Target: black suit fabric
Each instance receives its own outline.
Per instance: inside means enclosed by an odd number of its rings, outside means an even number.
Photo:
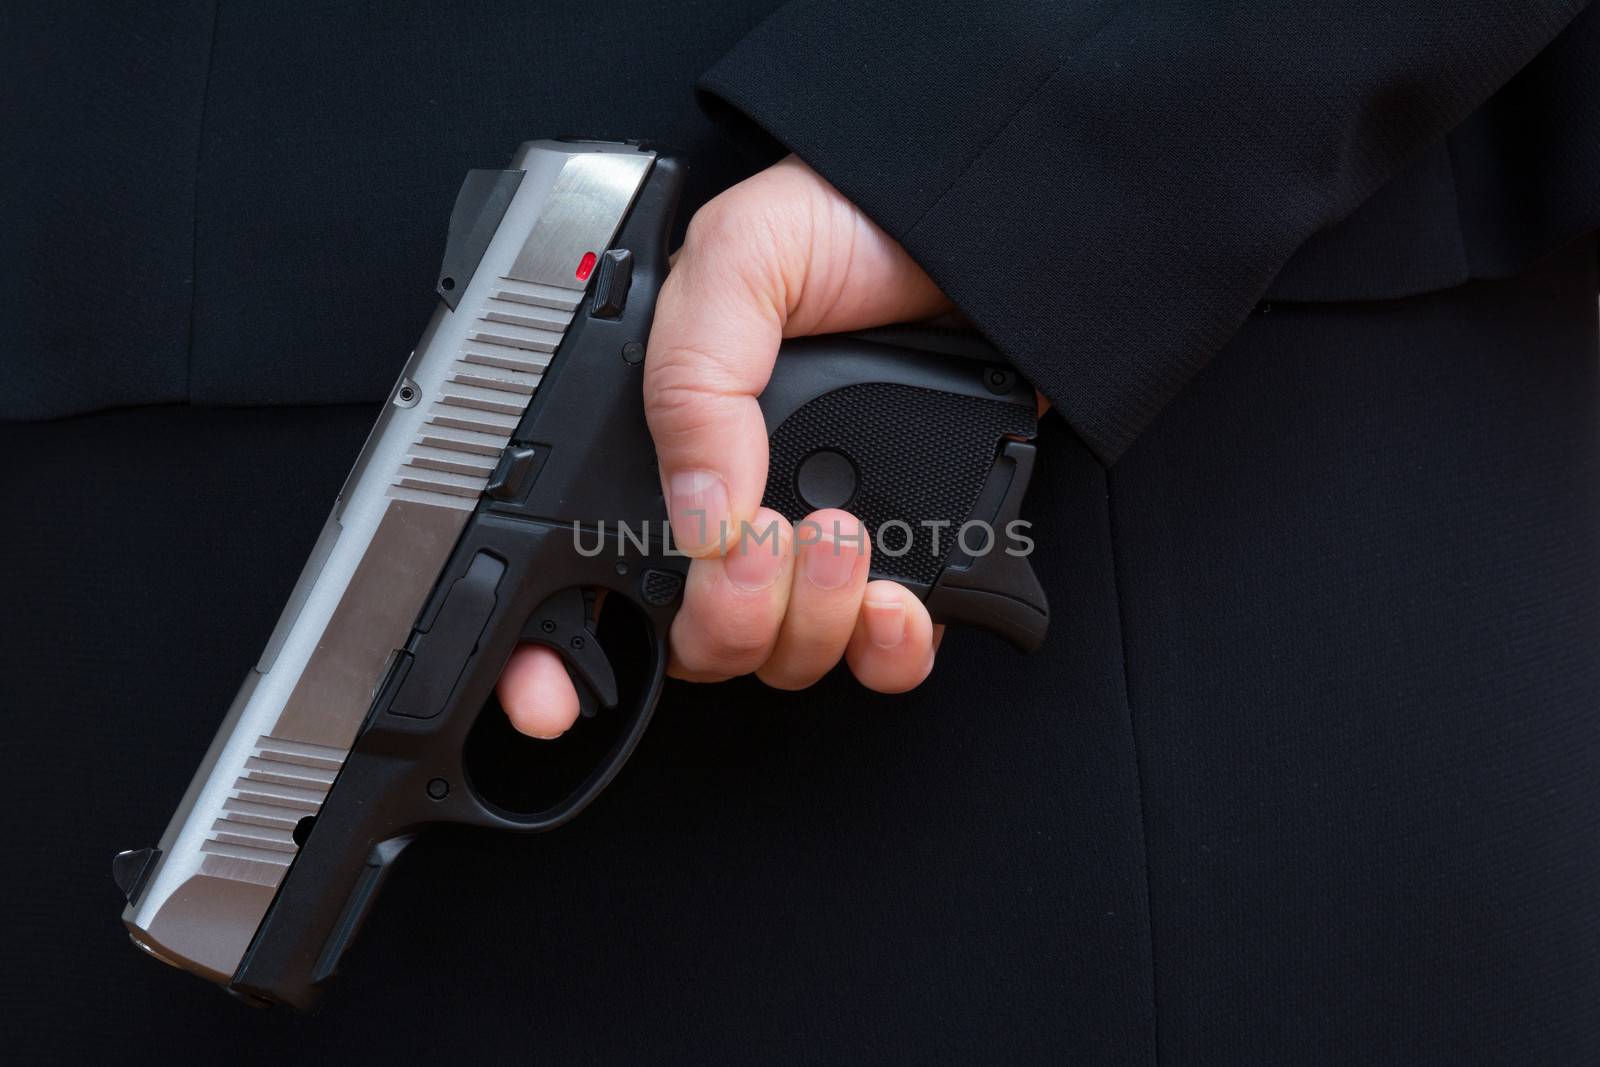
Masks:
[[[708,74],[703,87],[827,175],[899,240],[992,339],[1024,366],[1097,455],[1113,461],[1236,329],[1300,247],[1353,212],[1404,169],[1456,158],[1484,169],[1527,151],[1529,116],[1583,177],[1600,171],[1600,81],[1593,19],[1576,30],[1586,43],[1546,61],[1558,85],[1518,103],[1509,123],[1490,114],[1462,131],[1463,147],[1440,142],[1564,31],[1585,0],[1475,0],[1448,8],[1383,0],[1220,5],[1111,0],[1066,4],[1011,0],[990,4],[813,0],[789,5],[762,24]],[[1531,243],[1538,254],[1600,223],[1600,193],[1575,188],[1578,213],[1537,232],[1478,231],[1475,221],[1524,211],[1505,188],[1432,189],[1442,208],[1461,201],[1422,270],[1433,285],[1506,270]],[[1387,295],[1359,276],[1331,291],[1333,298]],[[1472,136],[1492,139],[1491,159],[1473,159]],[[1403,230],[1438,221],[1429,213],[1408,218]]]

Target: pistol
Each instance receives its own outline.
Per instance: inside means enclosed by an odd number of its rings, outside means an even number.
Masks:
[[[524,831],[548,830],[569,821],[613,779],[646,728],[663,685],[668,627],[679,605],[689,560],[673,550],[642,399],[642,362],[686,166],[667,151],[641,143],[551,140],[523,143],[508,168],[469,171],[452,209],[432,319],[385,402],[259,660],[249,672],[158,845],[119,854],[112,865],[132,941],[149,953],[251,1000],[311,1010],[398,854],[427,825],[448,822]],[[760,402],[770,437],[767,504],[795,522],[819,507],[849,508],[872,535],[872,576],[901,581],[925,601],[935,621],[982,627],[1029,651],[1042,642],[1048,603],[1023,551],[1009,543],[1035,461],[1036,408],[1033,388],[977,337],[953,332],[900,328],[786,342]],[[526,641],[557,651],[579,691],[582,714],[613,717],[613,740],[560,798],[523,812],[484,795],[468,772],[465,743],[513,649]],[[641,618],[642,644],[623,672],[598,639],[597,600]]]

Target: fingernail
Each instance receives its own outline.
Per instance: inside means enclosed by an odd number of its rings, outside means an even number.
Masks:
[[[734,585],[747,591],[757,591],[771,586],[777,578],[782,568],[782,546],[775,530],[773,535],[760,540],[746,535],[726,558],[724,566],[725,574]]]
[[[867,635],[872,644],[885,649],[894,648],[903,640],[905,629],[905,606],[898,601],[880,602],[866,601],[863,606]]]
[[[852,543],[848,535],[840,538],[818,540],[805,546],[802,552],[802,568],[807,579],[816,587],[823,590],[834,590],[842,587],[851,581],[859,553],[859,546]]]
[[[727,487],[721,476],[709,470],[692,470],[673,473],[669,479],[669,516],[673,539],[679,549],[690,555],[703,555],[726,542],[730,518]]]

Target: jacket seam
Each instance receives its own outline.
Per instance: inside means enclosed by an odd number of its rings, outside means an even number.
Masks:
[[[1149,842],[1150,834],[1145,771],[1134,708],[1128,650],[1129,624],[1123,578],[1124,568],[1119,556],[1112,469],[1105,468],[1106,502],[1106,528],[1112,577],[1112,591],[1117,613],[1117,637],[1129,744],[1134,758],[1134,776],[1140,828],[1140,850],[1145,893],[1146,926],[1148,942],[1152,1048],[1152,1063],[1159,1067],[1162,1061],[1162,1040],[1156,940]]]

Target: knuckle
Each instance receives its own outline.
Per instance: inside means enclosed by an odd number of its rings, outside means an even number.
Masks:
[[[648,403],[657,399],[656,394],[675,390],[715,396],[727,390],[736,378],[740,363],[749,358],[744,352],[729,351],[726,347],[686,338],[661,346],[647,357],[645,367],[645,389]]]
[[[730,676],[718,669],[716,665],[701,654],[689,649],[681,648],[675,651],[680,676],[688,680],[698,682],[714,682],[726,680]]]
[[[746,674],[760,667],[765,659],[770,643],[762,641],[742,638],[717,645],[711,654],[716,664],[730,675],[739,675]]]
[[[647,415],[657,418],[697,417],[707,410],[720,407],[725,395],[718,390],[706,372],[706,365],[715,363],[716,357],[693,346],[678,346],[664,353],[659,365],[651,373],[645,397]]]
[[[812,243],[811,212],[807,201],[757,182],[736,186],[708,202],[692,217],[685,234],[683,257],[694,271],[716,270],[719,283],[742,282],[752,299],[763,302],[771,296],[785,274],[785,266]]]
[[[738,206],[733,203],[734,195],[730,192],[719,195],[706,203],[691,218],[685,233],[685,254],[689,255],[714,250],[724,245],[736,245],[740,224]]]
[[[799,647],[790,646],[784,654],[773,657],[756,672],[758,678],[769,687],[791,691],[808,688],[822,679],[839,661],[842,651],[807,642]]]
[[[706,647],[699,642],[680,638],[674,641],[673,653],[679,665],[693,677],[720,677],[720,673],[716,669],[717,665]]]
[[[774,637],[758,627],[737,628],[724,626],[702,627],[692,635],[684,635],[678,654],[680,661],[688,668],[699,673],[720,675],[726,677],[749,673],[764,662]]]
[[[767,628],[759,625],[734,625],[732,619],[706,628],[702,638],[705,651],[719,662],[733,664],[748,664],[747,669],[755,667],[764,659],[776,635]]]
[[[931,660],[924,666],[914,666],[907,664],[886,663],[868,650],[848,656],[851,672],[862,686],[872,691],[884,694],[901,694],[917,688],[927,677],[931,668]]]
[[[786,691],[798,691],[808,688],[821,678],[821,674],[798,670],[792,666],[765,664],[755,672],[757,678],[765,685],[771,688]]]
[[[759,248],[773,239],[790,236],[795,219],[792,198],[772,196],[757,185],[740,185],[727,190],[702,206],[691,219],[685,234],[685,249],[692,252],[743,253]]]

